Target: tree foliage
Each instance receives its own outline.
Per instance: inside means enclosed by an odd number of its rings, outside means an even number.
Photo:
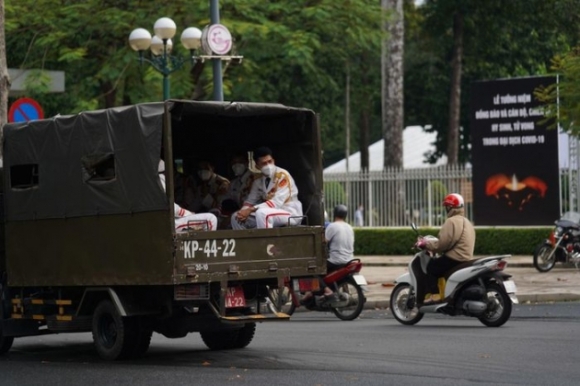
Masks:
[[[245,56],[240,66],[228,66],[224,76],[224,95],[226,100],[273,102],[310,108],[320,113],[325,156],[331,161],[342,157],[344,146],[344,86],[345,62],[350,62],[353,81],[353,114],[363,107],[371,106],[373,115],[378,117],[379,105],[374,106],[372,98],[379,95],[379,58],[381,9],[375,0],[346,0],[339,3],[332,0],[265,1],[261,0],[221,0],[220,5],[220,22],[229,28],[236,41],[236,53]],[[30,90],[41,102],[47,115],[74,113],[83,110],[159,100],[162,94],[162,76],[148,65],[139,66],[136,53],[129,48],[127,41],[129,33],[135,28],[142,27],[152,32],[152,26],[159,17],[170,16],[179,27],[174,41],[174,51],[187,56],[179,41],[179,34],[187,25],[202,28],[209,23],[209,3],[181,0],[146,2],[135,0],[85,0],[81,2],[70,0],[7,0],[7,44],[9,48],[8,66],[14,68],[33,68],[65,71],[67,92],[63,94],[46,94],[39,86]],[[190,73],[185,69],[171,74],[171,97],[189,99],[195,86]],[[202,91],[202,100],[212,97],[211,65],[203,70],[198,86]]]
[[[464,35],[463,72],[461,80],[461,98],[459,152],[459,163],[469,162],[470,131],[468,111],[471,83],[481,80],[546,74],[551,58],[557,53],[565,50],[569,43],[568,35],[560,30],[561,20],[556,12],[567,0],[515,0],[511,1],[489,0],[484,2],[476,0],[426,0],[423,6],[418,9],[420,16],[419,28],[407,39],[405,106],[407,124],[430,125],[430,130],[438,133],[436,145],[437,149],[429,158],[434,162],[446,153],[449,118],[449,92],[451,71],[452,33],[452,15],[457,11],[463,12],[464,20]],[[560,15],[566,13],[561,9]]]
[[[580,46],[563,55],[554,57],[552,69],[560,75],[557,83],[538,88],[534,93],[538,100],[544,103],[544,109],[547,123],[549,128],[556,128],[559,124],[562,130],[578,138],[580,134]]]
[[[240,66],[227,66],[224,77],[225,100],[274,102],[307,107],[319,112],[326,165],[344,157],[344,109],[345,69],[348,61],[351,75],[353,130],[352,149],[358,146],[357,129],[368,121],[371,143],[381,138],[380,73],[380,42],[384,38],[380,25],[383,14],[377,0],[221,0],[220,5],[221,22],[229,28],[236,41],[237,53],[245,57]],[[471,83],[476,80],[543,74],[547,72],[552,58],[557,54],[564,54],[580,40],[580,0],[427,0],[417,8],[412,0],[405,0],[405,124],[429,125],[437,134],[437,150],[430,156],[433,161],[446,153],[452,42],[452,14],[459,9],[464,15],[464,49],[461,85],[461,128],[459,162],[469,160],[469,126],[468,107]],[[48,95],[41,82],[31,86],[29,93],[40,101],[47,116],[74,113],[82,110],[160,100],[162,95],[162,76],[148,65],[139,66],[136,53],[128,47],[128,35],[134,28],[141,27],[151,30],[158,17],[170,16],[179,27],[174,42],[174,51],[184,56],[188,54],[179,44],[179,35],[185,27],[194,26],[201,28],[209,23],[209,5],[208,1],[166,0],[151,2],[135,0],[5,0],[7,67],[66,71],[66,93]],[[211,66],[205,67],[196,85],[187,67],[171,74],[171,97],[190,99],[195,86],[203,92],[195,94],[206,100],[212,96]]]

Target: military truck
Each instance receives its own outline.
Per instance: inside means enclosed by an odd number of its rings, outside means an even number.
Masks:
[[[50,333],[91,332],[97,352],[105,360],[139,357],[148,350],[153,332],[172,338],[180,338],[198,331],[209,349],[232,349],[246,347],[253,338],[257,322],[289,320],[289,316],[265,305],[273,288],[281,287],[287,277],[315,277],[326,272],[323,221],[321,144],[317,116],[312,110],[274,104],[207,102],[172,100],[161,103],[148,103],[5,125],[3,147],[2,226],[0,245],[0,352],[5,354],[11,348],[14,338]],[[200,159],[212,161],[220,174],[228,175],[230,155],[265,145],[272,149],[277,164],[288,170],[295,179],[304,211],[301,225],[266,229],[175,232],[173,207],[175,165],[187,166]],[[159,182],[158,165],[160,158],[165,160],[166,193]]]

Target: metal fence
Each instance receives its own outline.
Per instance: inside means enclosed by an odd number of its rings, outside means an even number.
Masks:
[[[325,208],[330,218],[332,214],[332,209],[336,204],[343,203],[349,207],[350,211],[349,221],[356,226],[362,226],[354,221],[355,210],[361,206],[363,207],[363,226],[384,227],[410,226],[411,221],[421,226],[439,226],[445,221],[446,213],[441,204],[447,193],[459,193],[464,197],[467,217],[473,219],[472,169],[461,166],[447,165],[438,167],[414,169],[403,169],[395,168],[382,171],[342,173],[324,173]],[[579,181],[577,169],[561,169],[560,174],[561,195],[560,202],[561,213],[570,210],[578,210],[578,188],[575,182]]]

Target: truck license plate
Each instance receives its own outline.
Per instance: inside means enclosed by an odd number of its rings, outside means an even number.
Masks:
[[[225,302],[226,308],[232,308],[245,307],[246,303],[243,289],[240,285],[235,287],[228,287]]]

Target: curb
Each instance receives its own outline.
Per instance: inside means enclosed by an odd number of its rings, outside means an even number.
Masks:
[[[565,302],[569,302],[580,301],[580,294],[560,293],[555,293],[553,294],[525,294],[517,295],[518,300],[519,304],[542,303]],[[386,309],[390,307],[389,300],[367,300],[365,304],[364,309]]]
[[[363,262],[363,266],[366,267],[407,267],[409,263],[389,262],[376,263],[374,262],[366,262],[368,263]],[[533,264],[523,263],[509,263],[508,261],[508,269],[511,268],[534,268]]]

